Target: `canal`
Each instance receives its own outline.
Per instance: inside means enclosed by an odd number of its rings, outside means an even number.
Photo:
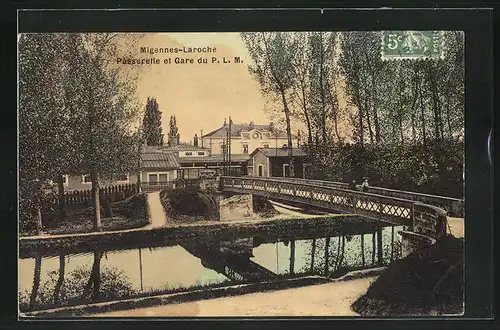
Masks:
[[[317,275],[332,278],[338,277],[351,270],[367,269],[389,264],[400,255],[400,239],[397,233],[402,227],[388,226],[378,230],[381,234],[379,239],[376,229],[363,229],[353,233],[352,228],[346,233],[336,231],[335,235],[322,236],[312,232],[297,232],[282,238],[264,234],[251,237],[236,237],[230,240],[217,238],[186,239],[170,244],[148,246],[143,241],[140,248],[108,247],[79,253],[67,252],[31,255],[19,256],[19,304],[22,312],[138,297],[152,296],[165,293],[189,291],[196,289],[204,290],[227,285],[289,279],[309,275]]]

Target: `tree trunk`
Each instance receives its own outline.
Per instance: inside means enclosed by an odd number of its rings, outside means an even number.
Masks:
[[[64,179],[63,175],[59,174],[57,179],[58,183],[58,189],[59,209],[59,217],[61,222],[65,220],[67,215],[66,210],[65,194],[64,185]]]
[[[65,256],[66,255],[62,254],[59,257],[59,269],[58,280],[55,286],[54,290],[54,294],[53,298],[54,304],[58,304],[60,301],[60,291],[62,286],[64,282],[65,270]]]
[[[337,141],[341,141],[341,139],[338,128],[338,121],[339,113],[338,101],[337,97],[336,92],[333,92],[331,96],[332,100],[332,112],[334,124],[334,128],[335,134],[337,138]]]
[[[325,240],[325,244],[324,259],[325,263],[324,268],[324,276],[327,276],[329,268],[329,249],[330,237],[327,237]]]
[[[294,177],[294,169],[293,167],[294,163],[293,159],[292,140],[292,136],[290,120],[290,113],[286,99],[285,92],[283,88],[281,88],[281,93],[285,116],[288,143],[289,165],[289,175],[290,177]]]
[[[36,230],[38,235],[40,235],[42,233],[43,227],[42,216],[41,207],[40,203],[41,205],[40,199],[36,208]]]
[[[294,274],[294,270],[295,254],[295,240],[292,239],[290,243],[290,274]]]
[[[364,240],[364,234],[361,234],[361,250],[362,264],[363,268],[366,264],[365,257],[365,252],[364,245],[365,247]]]
[[[377,229],[377,251],[378,265],[381,266],[383,265],[383,251],[382,232],[382,228],[378,228],[380,229]]]
[[[365,95],[365,107],[364,105],[365,110],[365,114],[367,121],[367,123],[369,130],[370,143],[373,144],[374,140],[373,132],[371,124],[370,116],[369,112],[368,101]],[[366,86],[365,89],[366,91]]]
[[[315,252],[316,248],[316,239],[312,239],[311,256],[311,265],[310,270],[311,272],[314,271]]]
[[[92,193],[94,205],[94,220],[93,218],[94,226],[94,231],[102,231],[100,208],[99,186],[97,172],[93,169],[91,173]]]
[[[96,267],[95,265],[95,270],[93,273],[93,287],[92,300],[95,301],[99,300],[100,296],[100,286],[101,282],[100,273],[100,263],[103,253],[101,252],[95,252],[94,255],[95,261]]]
[[[391,261],[395,260],[394,259],[394,226],[392,226],[391,229]]]
[[[439,140],[443,138],[443,127],[441,111],[441,103],[439,98],[439,94],[436,79],[434,71],[433,73],[434,68],[429,62],[427,65],[427,71],[431,92],[432,97],[431,97],[433,105],[434,123],[434,134],[436,139]]]
[[[33,281],[33,285],[30,297],[29,308],[31,310],[33,310],[35,306],[36,302],[36,297],[37,297],[40,284],[41,268],[41,262],[42,258],[41,254],[38,254],[35,259],[35,264]]]
[[[342,265],[344,260],[345,248],[345,236],[342,236],[341,242],[342,244],[341,252],[339,259],[338,266],[337,264],[337,269],[341,268]]]
[[[422,132],[423,144],[426,145],[426,128],[425,111],[423,101],[422,91],[420,87],[419,89],[419,101],[421,113],[421,124]]]
[[[375,230],[372,234],[372,265],[376,264],[375,263],[376,246],[376,233]]]
[[[321,122],[322,138],[322,142],[325,146],[327,142],[326,122],[325,99],[325,93],[323,81],[323,73],[324,75],[323,68],[324,63],[323,46],[323,34],[324,33],[320,32],[320,74],[319,79],[321,103]]]
[[[307,107],[307,105],[305,93],[305,87],[302,86],[302,104],[308,133],[308,144],[311,145],[313,141],[312,140],[312,131],[311,124]]]
[[[141,193],[142,189],[141,188],[141,145],[139,145],[138,150],[138,165],[137,182],[137,193]]]
[[[96,251],[94,253],[94,260],[91,271],[89,275],[89,279],[83,290],[82,297],[83,299],[87,299],[90,295],[92,289],[92,298],[94,301],[94,297],[97,293],[98,296],[98,292],[100,288],[100,283],[95,282],[99,281],[100,282],[100,260],[102,256],[102,252]],[[96,284],[97,284],[97,290],[96,288]]]
[[[451,123],[450,112],[449,98],[447,96],[446,101],[446,118],[448,129],[449,138],[452,138],[453,134],[452,133],[453,130],[452,129]]]
[[[359,82],[358,80],[355,88],[356,88],[355,96],[356,98],[356,102],[358,106],[358,127],[359,133],[358,140],[359,138],[359,143],[362,147],[364,144],[364,137],[363,116],[363,109],[359,88]]]
[[[336,270],[340,262],[341,250],[341,238],[339,235],[338,240],[338,242],[336,258],[336,264],[337,264],[334,270]]]
[[[403,114],[401,110],[402,106],[405,104],[406,100],[403,96],[404,86],[403,84],[403,87],[401,91],[400,92],[399,103],[397,116],[398,120],[398,128],[400,135],[401,140],[401,144],[404,144],[404,139],[403,120]]]

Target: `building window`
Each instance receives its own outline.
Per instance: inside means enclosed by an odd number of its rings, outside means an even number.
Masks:
[[[283,148],[288,148],[288,144],[283,144]]]
[[[245,144],[243,146],[243,154],[248,154],[248,146],[249,145]]]
[[[264,143],[263,148],[269,148],[269,144],[265,144]]]
[[[164,173],[165,174],[160,174],[158,175],[159,179],[160,184],[161,183],[165,183],[168,182],[168,174]]]
[[[169,182],[169,177],[168,173],[149,173],[148,177],[148,181],[150,185],[164,184],[168,182]]]
[[[205,154],[205,152],[198,152],[199,157],[200,156],[204,156]]]
[[[186,156],[190,156],[194,154],[191,152],[185,152],[185,154]]]
[[[156,185],[158,183],[158,179],[157,174],[149,174],[149,179],[148,181],[150,185]]]
[[[82,175],[82,183],[86,184],[90,184],[91,182],[91,176],[89,175]]]

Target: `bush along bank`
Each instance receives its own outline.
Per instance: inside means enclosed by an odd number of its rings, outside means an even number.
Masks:
[[[183,292],[130,299],[69,307],[60,308],[49,310],[41,310],[24,314],[28,317],[33,316],[56,317],[64,316],[68,317],[87,316],[92,314],[112,312],[112,311],[151,307],[166,304],[177,303],[234,296],[239,295],[258,292],[279,290],[300,287],[310,285],[329,283],[332,280],[318,276],[308,276],[299,278],[287,279],[282,279],[273,281],[252,283],[232,285],[219,287],[207,288]]]
[[[439,240],[430,247],[414,252],[404,259],[397,260],[388,267],[370,287],[365,295],[356,300],[351,306],[354,311],[364,316],[409,316],[463,314],[464,292],[463,269],[464,263],[464,240],[449,235]]]
[[[167,215],[173,222],[182,223],[188,223],[212,219],[214,220],[218,218],[218,206],[214,195],[202,191],[199,187],[193,186],[184,187],[164,190],[160,192],[160,199]]]
[[[309,154],[309,161],[314,164],[312,176],[316,179],[347,182],[354,180],[358,181],[365,176],[369,177],[370,185],[374,186],[459,198],[463,198],[463,184],[464,142],[454,139],[446,139],[444,140],[430,140],[425,144],[420,142],[411,144],[389,145],[373,145],[367,144],[363,146],[354,144],[337,143],[330,146],[312,145],[306,147]]]

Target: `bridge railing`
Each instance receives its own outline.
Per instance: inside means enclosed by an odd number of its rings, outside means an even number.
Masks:
[[[464,217],[464,200],[450,197],[413,192],[370,186],[367,191],[369,193],[420,202],[426,204],[437,206],[447,211],[448,215],[456,217]],[[313,183],[321,186],[345,189],[348,189],[348,183],[330,181],[281,177],[277,177],[273,179],[291,182],[306,183]]]
[[[439,236],[443,234],[439,229],[441,224],[446,222],[446,212],[439,208],[409,200],[340,188],[318,184],[317,182],[302,182],[244,176],[246,177],[221,177],[220,186],[221,190],[242,193],[249,193],[317,206],[341,212],[361,215],[369,218],[387,222],[398,225],[406,225],[419,230],[423,233],[425,231]]]

